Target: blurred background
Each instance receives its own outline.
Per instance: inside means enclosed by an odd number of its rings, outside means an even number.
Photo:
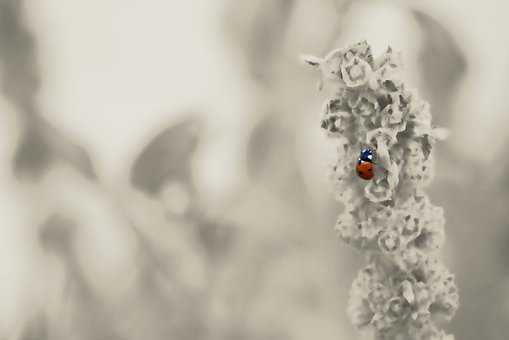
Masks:
[[[334,200],[326,172],[331,152],[319,128],[319,113],[326,94],[317,91],[318,75],[299,63],[300,53],[322,56],[332,49],[366,38],[378,55],[389,45],[403,52],[407,79],[431,104],[435,124],[450,128],[451,136],[436,147],[436,178],[428,190],[434,204],[445,207],[448,239],[442,257],[456,277],[462,304],[449,329],[459,339],[506,339],[509,332],[509,162],[505,154],[509,141],[509,104],[506,93],[509,66],[508,5],[501,1],[429,0],[386,1],[224,0],[163,1],[119,0],[0,0],[0,338],[21,340],[186,339],[250,340],[361,339],[345,315],[349,286],[363,262],[361,255],[338,240],[332,227],[342,206]]]

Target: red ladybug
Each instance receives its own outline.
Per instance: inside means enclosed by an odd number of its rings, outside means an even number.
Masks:
[[[356,171],[359,177],[365,180],[369,180],[373,178],[374,174],[374,164],[370,162],[363,161],[359,161],[356,167]]]

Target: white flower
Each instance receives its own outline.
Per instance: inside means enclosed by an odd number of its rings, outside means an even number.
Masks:
[[[395,230],[387,230],[382,232],[378,239],[378,244],[381,251],[387,253],[392,253],[400,249],[402,243],[400,238],[400,234]]]
[[[382,202],[390,200],[392,198],[393,190],[390,185],[387,179],[382,178],[380,179],[376,179],[371,181],[365,188],[365,195],[370,201],[375,202]]]
[[[365,61],[357,57],[354,57],[349,61],[342,63],[341,68],[341,72],[342,78],[345,84],[349,87],[356,87],[365,85],[368,81],[371,75],[372,70],[369,64]]]
[[[376,115],[376,114],[379,109],[379,104],[374,94],[369,92],[364,92],[359,96],[357,101],[352,106],[352,112],[357,115],[364,116],[372,116]]]

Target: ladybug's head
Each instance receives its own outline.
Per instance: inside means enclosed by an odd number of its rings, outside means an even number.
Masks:
[[[375,161],[374,160],[374,151],[372,148],[368,147],[361,149],[360,155],[359,158],[360,161],[371,162]]]

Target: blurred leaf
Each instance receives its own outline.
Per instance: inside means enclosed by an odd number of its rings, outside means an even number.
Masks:
[[[222,259],[229,254],[232,249],[235,240],[237,236],[238,228],[222,222],[198,218],[195,222],[198,229],[198,237],[200,244],[204,247],[207,257],[212,263]]]
[[[69,138],[65,136],[41,117],[36,106],[36,97],[40,84],[36,45],[35,39],[24,24],[24,6],[23,1],[5,0],[0,3],[0,60],[2,64],[2,88],[9,101],[14,104],[18,114],[24,118],[25,129],[15,157],[14,167],[18,174],[26,174],[35,177],[44,172],[52,161],[59,160],[67,161],[78,169],[87,177],[91,178],[95,176],[91,161],[84,149],[72,143]]]
[[[66,256],[71,252],[71,244],[75,231],[76,225],[72,220],[57,214],[51,216],[44,222],[39,230],[39,240],[45,249],[54,251],[58,254]]]
[[[2,74],[2,82],[3,90],[6,95],[11,101],[15,105],[22,111],[29,114],[34,113],[35,99],[36,93],[40,85],[40,81],[37,66],[37,59],[35,41],[33,37],[26,27],[23,19],[24,1],[10,0],[4,0],[0,2],[0,59],[3,63]]]
[[[174,180],[182,181],[191,185],[191,161],[195,150],[199,141],[199,135],[201,131],[197,118],[191,117],[173,126],[167,128],[150,141],[135,161],[131,173],[131,181],[134,186],[148,194],[157,194],[167,182]]]
[[[309,196],[306,190],[305,186],[295,152],[294,137],[290,126],[284,126],[277,114],[270,114],[265,116],[253,132],[248,145],[247,158],[248,173],[252,178],[260,181],[287,203],[292,203],[298,206],[303,205]]]
[[[422,75],[429,100],[433,108],[439,113],[434,116],[439,124],[448,125],[452,112],[450,109],[451,102],[454,98],[455,91],[466,71],[467,67],[466,59],[458,44],[452,35],[442,24],[426,13],[414,10],[413,14],[422,31],[423,42],[420,53],[420,64],[422,68]]]
[[[269,81],[272,77],[274,60],[282,53],[281,49],[287,28],[295,2],[294,0],[283,0],[275,1],[263,0],[246,2],[238,1],[230,1],[230,7],[225,16],[225,21],[227,24],[226,30],[228,34],[232,34],[235,42],[246,56],[248,61],[248,66],[253,77],[257,80],[262,82],[266,85],[270,85]],[[254,17],[253,23],[248,19]],[[251,26],[245,26],[251,24]]]
[[[83,273],[83,269],[77,260],[74,248],[75,228],[75,223],[71,220],[65,217],[54,215],[42,226],[40,234],[40,240],[47,250],[53,250],[57,256],[63,263],[67,281],[67,289],[62,290],[62,298],[60,302],[63,306],[68,304],[71,309],[67,316],[70,321],[70,328],[65,328],[59,325],[58,332],[68,332],[79,339],[88,340],[99,340],[103,339],[118,340],[123,339],[118,333],[112,320],[112,315],[107,312],[107,301],[102,301],[91,286]]]
[[[40,175],[43,170],[47,169],[52,159],[52,151],[48,142],[44,137],[41,130],[34,128],[27,127],[24,131],[15,156],[14,165],[14,169],[17,175],[27,174],[30,176],[35,176]]]
[[[68,163],[75,167],[81,174],[90,179],[96,178],[96,174],[91,160],[85,149],[78,145],[42,118],[36,115],[27,117],[24,133],[15,156],[14,168],[18,175],[28,175],[33,177],[37,177],[44,173],[52,162],[57,161],[63,161]]]

